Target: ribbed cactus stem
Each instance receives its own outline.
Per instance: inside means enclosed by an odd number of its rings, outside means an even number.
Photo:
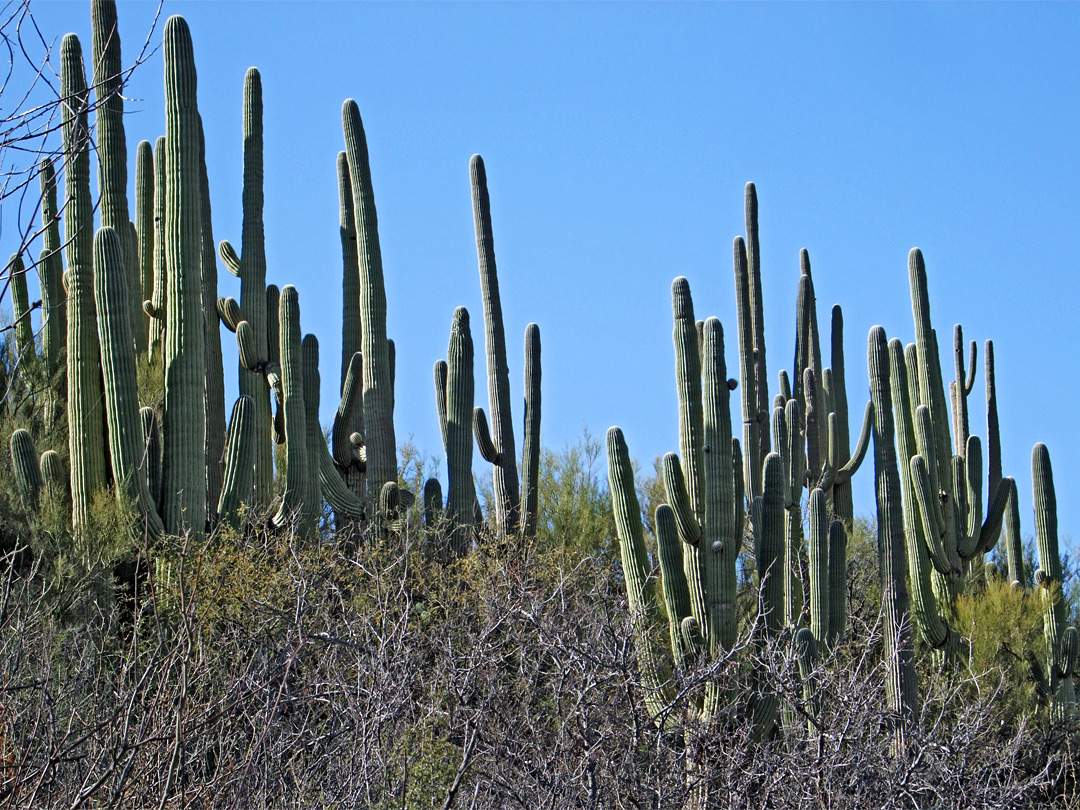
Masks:
[[[999,420],[997,402],[994,355],[994,349],[992,340],[986,340],[984,347],[984,356],[987,432],[988,480],[988,492],[994,493],[1002,477],[1001,448]]]
[[[447,352],[445,451],[448,471],[447,516],[452,526],[449,546],[454,554],[461,555],[467,552],[472,541],[473,505],[476,499],[472,473],[472,434],[474,387],[473,366],[473,343],[471,335],[469,313],[464,307],[458,307],[454,312]]]
[[[661,653],[653,639],[651,627],[657,606],[656,583],[650,575],[651,567],[646,549],[634,479],[634,473],[626,443],[621,430],[613,426],[607,432],[607,452],[609,483],[620,549],[624,578],[646,705],[652,717],[658,717],[667,710],[668,697],[661,665]]]
[[[141,436],[143,443],[145,458],[143,466],[147,489],[152,504],[160,504],[162,488],[161,463],[162,456],[161,439],[158,419],[155,410],[149,406],[140,407]]]
[[[829,626],[830,613],[829,604],[829,522],[826,496],[823,490],[816,488],[810,494],[808,509],[807,545],[810,601],[810,625],[819,651],[824,652],[830,631]]]
[[[749,274],[750,307],[753,326],[753,348],[757,394],[757,415],[761,421],[759,429],[760,450],[757,458],[764,459],[771,449],[768,419],[771,407],[768,393],[766,351],[764,331],[763,301],[758,216],[758,202],[755,184],[750,182],[745,185],[745,207],[746,249]]]
[[[339,197],[339,229],[342,252],[342,372],[341,383],[343,399],[351,362],[359,353],[362,362],[363,332],[361,323],[360,276],[355,210],[347,153],[341,150],[337,157],[337,170]],[[349,424],[341,426],[345,435],[365,432],[362,402],[363,388],[361,368],[356,375],[356,407],[350,411]],[[348,487],[361,498],[364,493],[365,471],[353,463],[345,468],[343,474]]]
[[[742,237],[736,237],[733,246],[733,259],[736,289],[739,357],[741,388],[742,426],[743,444],[746,448],[744,478],[749,487],[751,498],[761,495],[761,476],[763,459],[760,455],[761,447],[759,436],[758,403],[756,369],[754,350],[754,323],[750,289],[751,283],[746,250]]]
[[[257,68],[248,68],[243,85],[243,211],[240,254],[225,240],[219,246],[219,253],[227,267],[240,277],[241,287],[240,307],[244,318],[252,325],[252,352],[265,362],[274,360],[269,348],[269,333],[277,331],[279,321],[267,312],[266,262],[263,214],[264,201],[263,184],[263,112],[261,76]],[[239,393],[252,398],[255,405],[254,430],[255,456],[255,507],[266,508],[271,500],[273,488],[273,449],[271,435],[273,418],[270,391],[261,372],[242,367],[239,372]]]
[[[65,239],[67,247],[67,313],[68,331],[67,364],[69,448],[73,525],[78,529],[87,524],[93,495],[106,484],[104,401],[100,372],[100,360],[93,294],[93,205],[90,193],[87,111],[88,102],[81,48],[77,38],[69,33],[61,43],[61,94],[70,101],[63,105],[63,123],[66,183],[65,194]]]
[[[1023,540],[1021,536],[1019,510],[1016,485],[1014,481],[1009,486],[1007,503],[1003,519],[1003,544],[1008,562],[1008,570],[1009,580],[1013,587],[1022,589],[1026,588],[1028,580],[1024,567]]]
[[[228,430],[222,491],[217,505],[217,511],[223,524],[240,529],[242,506],[251,504],[254,492],[254,444],[253,440],[254,404],[250,397],[241,395],[234,404]]]
[[[1039,566],[1036,577],[1043,609],[1043,626],[1048,654],[1048,673],[1050,690],[1053,696],[1055,714],[1062,715],[1073,712],[1075,704],[1075,694],[1071,678],[1072,663],[1062,642],[1066,631],[1066,605],[1063,593],[1063,570],[1059,553],[1056,496],[1049,452],[1044,444],[1038,442],[1032,450],[1032,466],[1036,535]]]
[[[898,412],[907,413],[906,385],[903,366],[894,367],[895,355],[891,354],[884,330],[878,325],[871,329],[868,340],[868,370],[874,418],[873,426],[877,538],[879,551],[879,579],[882,595],[886,664],[886,694],[890,709],[906,722],[913,721],[918,711],[918,685],[914,662],[910,617],[911,603],[907,583],[906,551],[912,563],[911,577],[914,587],[925,589],[916,596],[915,614],[931,644],[944,641],[940,634],[948,632],[931,621],[937,617],[929,580],[929,568],[925,551],[917,546],[922,540],[912,532],[906,544],[904,528],[905,512],[912,502],[908,487],[903,486],[895,439],[899,439],[901,463],[913,449],[911,432],[902,415],[898,438],[894,420],[894,402]]]
[[[846,634],[847,616],[847,533],[844,522],[834,518],[829,527],[829,632],[826,638],[827,645],[831,650],[843,642]]]
[[[388,342],[386,335],[386,300],[377,219],[365,133],[358,106],[350,99],[343,104],[342,116],[355,214],[360,286],[360,311],[364,373],[363,405],[367,454],[367,486],[373,496],[378,494],[384,483],[397,480],[396,444],[393,421],[393,395]]]
[[[205,442],[206,429],[204,392],[206,364],[202,298],[201,189],[199,170],[199,120],[196,95],[196,75],[190,31],[184,18],[175,15],[166,22],[164,37],[166,130],[165,160],[167,179],[166,227],[166,258],[168,273],[164,356],[165,372],[165,404],[162,428],[163,448],[163,481],[162,516],[169,534],[182,534],[189,529],[196,538],[203,534],[207,510]]]
[[[40,467],[43,483],[43,491],[46,505],[53,508],[66,509],[70,494],[68,473],[58,452],[54,450],[47,450],[40,455]]]
[[[151,296],[144,302],[143,309],[149,320],[148,347],[149,355],[160,363],[164,345],[165,313],[168,279],[165,232],[166,216],[166,191],[165,137],[161,136],[156,141],[154,149],[154,180],[153,191],[154,245],[152,257],[153,269],[153,279]]]
[[[676,379],[679,413],[679,454],[691,511],[700,522],[704,511],[703,494],[703,411],[701,387],[701,356],[695,323],[692,297],[688,281],[682,276],[672,282],[673,335],[676,363]]]
[[[7,271],[10,284],[15,321],[14,326],[19,365],[24,371],[33,364],[35,357],[35,342],[24,260],[20,254],[13,254],[9,260]]]
[[[443,494],[441,484],[437,478],[430,478],[425,481],[423,493],[424,517],[424,524],[428,532],[435,532],[439,530],[444,519],[443,502]]]
[[[489,193],[484,162],[478,154],[470,159],[470,178],[477,249],[484,313],[489,402],[493,442],[501,461],[493,467],[493,482],[497,520],[501,530],[508,534],[518,531],[520,516],[520,496],[513,428],[507,356],[495,255]]]
[[[115,0],[91,0],[92,44],[96,122],[96,148],[98,160],[100,226],[114,228],[120,238],[123,258],[129,289],[133,292],[127,297],[133,331],[139,321],[142,299],[135,291],[141,289],[137,243],[130,238],[129,225],[127,146],[123,115],[124,72]]]
[[[139,533],[153,539],[164,533],[164,527],[147,485],[146,470],[147,459],[139,409],[134,332],[129,290],[130,275],[119,236],[113,228],[105,226],[99,230],[94,240],[94,287],[107,419],[110,457],[117,496],[121,503],[132,502],[141,514]]]
[[[688,618],[692,618],[692,613],[688,583],[683,567],[683,544],[679,536],[673,510],[665,503],[657,507],[655,514],[655,527],[664,601],[668,617],[670,643],[676,668],[681,671],[692,665],[700,651],[682,631],[682,624]]]
[[[16,429],[10,438],[10,453],[17,487],[28,517],[32,520],[37,520],[43,480],[37,452],[31,433],[24,429]]]
[[[340,469],[348,470],[357,463],[353,455],[353,446],[349,436],[359,431],[350,429],[354,423],[354,412],[361,406],[362,388],[362,356],[358,351],[351,358],[342,388],[340,401],[335,417],[332,435],[334,460]]]
[[[831,404],[830,411],[836,414],[837,429],[835,438],[830,435],[830,440],[835,442],[839,455],[834,467],[839,471],[853,459],[850,443],[850,430],[843,343],[843,314],[840,305],[834,305],[831,314],[831,351],[830,356],[831,384],[827,393]],[[854,520],[854,508],[850,481],[850,477],[858,468],[857,462],[847,476],[838,476],[830,493],[833,513],[844,522],[847,527],[851,527]]]
[[[215,317],[218,281],[216,248],[212,230],[212,215],[206,163],[205,137],[200,115],[198,120],[201,247],[202,308],[204,313],[206,378],[204,391],[205,401],[205,445],[208,518],[212,525],[216,518],[216,508],[222,487],[224,454],[226,439],[224,376],[219,319]]]
[[[922,636],[932,648],[948,655],[954,650],[956,640],[942,614],[932,587],[933,566],[930,557],[929,546],[911,475],[912,460],[917,457],[917,445],[913,420],[913,402],[908,381],[908,365],[904,348],[899,340],[894,339],[888,342],[888,400],[883,391],[874,400],[876,433],[886,432],[885,423],[879,428],[879,409],[888,407],[895,422],[897,464],[903,510],[903,532],[906,536],[907,567],[911,589],[912,612]],[[895,488],[888,481],[882,485],[885,501],[885,511],[890,521],[894,520],[891,513],[895,503]],[[875,435],[875,465],[878,470],[876,439]],[[890,445],[883,439],[882,443],[885,453]],[[897,531],[894,525],[891,532]]]
[[[541,344],[539,327],[533,322],[526,327],[525,338],[525,368],[524,372],[525,398],[524,442],[522,472],[522,515],[524,536],[529,537],[535,536],[539,509],[539,500],[541,405]]]
[[[67,340],[66,295],[62,282],[63,272],[62,242],[60,232],[60,214],[57,203],[57,182],[52,160],[47,157],[42,159],[40,166],[43,244],[38,266],[42,301],[42,350],[47,373],[51,377],[63,364]],[[61,388],[56,399],[63,400],[64,394]]]
[[[770,639],[778,638],[784,624],[785,612],[784,601],[785,579],[784,572],[785,550],[785,495],[786,485],[783,461],[777,453],[770,453],[765,459],[763,467],[763,491],[760,512],[760,521],[755,522],[755,540],[761,609],[764,616],[765,636]]]
[[[286,450],[285,484],[281,502],[272,522],[275,527],[282,528],[302,519],[307,487],[305,480],[309,470],[307,461],[308,442],[302,361],[300,314],[297,290],[291,284],[282,288],[280,304],[281,379],[284,395],[283,409],[285,422]]]
[[[326,446],[319,419],[321,376],[319,370],[319,345],[317,337],[311,333],[304,336],[301,346],[305,415],[307,442],[304,502],[301,523],[307,533],[318,528],[318,521],[322,511],[322,497],[319,473],[319,459]]]
[[[152,299],[154,280],[154,241],[155,237],[154,208],[155,189],[154,184],[155,171],[153,149],[149,141],[143,140],[138,143],[136,154],[135,201],[135,222],[139,273],[139,285],[133,293],[141,303]],[[136,345],[140,354],[147,353],[150,325],[149,317],[141,305],[134,320]]]

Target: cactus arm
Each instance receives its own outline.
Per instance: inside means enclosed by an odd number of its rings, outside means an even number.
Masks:
[[[1027,579],[1024,567],[1022,539],[1020,529],[1019,509],[1017,499],[1017,489],[1014,479],[1003,479],[1007,489],[1007,502],[1003,519],[1003,543],[1008,561],[1009,579],[1014,588],[1026,588]]]
[[[694,513],[687,490],[681,463],[677,454],[668,452],[663,458],[662,464],[664,485],[668,501],[672,509],[680,537],[684,543],[695,548],[700,544],[702,537],[702,529]]]
[[[445,452],[447,444],[446,430],[447,410],[447,390],[448,366],[446,361],[440,359],[435,362],[433,370],[436,396],[436,409],[439,422],[442,444]]]
[[[319,480],[323,497],[337,515],[356,520],[363,520],[366,516],[364,504],[350,488],[345,484],[334,465],[334,461],[325,445],[321,445],[321,451],[318,456],[319,474]]]
[[[149,354],[160,362],[160,355],[163,348],[165,307],[168,280],[165,238],[166,194],[165,136],[157,138],[154,150],[153,214],[154,220],[153,233],[154,245],[152,258],[153,276],[150,297],[142,303],[145,314],[149,317],[148,348]]]
[[[150,300],[153,294],[154,272],[154,198],[155,194],[154,183],[155,174],[153,148],[149,141],[143,140],[138,143],[136,154],[135,205],[135,222],[139,271],[139,284],[133,293],[139,302]],[[148,351],[149,321],[144,311],[140,310],[134,322],[140,354]]]
[[[231,243],[227,240],[221,240],[218,249],[218,254],[229,273],[236,277],[242,277],[242,266],[240,257]]]
[[[321,377],[319,370],[319,344],[316,335],[308,334],[302,340],[301,347],[306,433],[306,463],[304,500],[301,516],[301,525],[306,533],[316,533],[322,512],[322,498],[319,470],[320,450],[327,447],[319,420]]]
[[[25,267],[21,254],[12,254],[7,269],[12,295],[12,302],[15,320],[16,345],[20,361],[29,365],[36,356],[34,330],[31,318],[32,307],[30,306]]]
[[[998,413],[995,375],[994,350],[992,340],[986,340],[984,350],[987,432],[988,478],[988,492],[995,492],[1002,477],[1000,431]]]
[[[430,532],[438,532],[443,520],[443,494],[441,485],[438,479],[430,478],[425,481],[423,493],[424,505],[424,520],[425,528]]]
[[[686,489],[692,511],[700,523],[704,515],[703,470],[704,459],[703,444],[703,418],[701,387],[701,357],[689,283],[684,277],[677,277],[672,284],[673,330],[676,364],[676,380],[679,410],[679,456],[685,477]]]
[[[351,435],[354,431],[350,429],[353,422],[354,410],[360,407],[362,392],[362,355],[357,351],[351,358],[341,391],[341,399],[335,416],[332,434],[333,458],[340,469],[348,469],[353,462]]]
[[[838,519],[831,522],[829,528],[829,629],[826,638],[827,647],[832,650],[845,639],[847,618],[847,533],[843,521]],[[899,557],[901,567],[903,564],[902,553]]]
[[[473,414],[473,427],[478,450],[484,460],[494,465],[500,465],[502,458],[501,454],[497,449],[492,439],[485,412],[481,406],[475,406]]]
[[[862,426],[855,450],[848,462],[838,469],[837,476],[837,483],[846,483],[857,472],[865,457],[870,443],[875,415],[873,401],[869,400],[866,406]]]
[[[692,612],[689,589],[683,566],[683,544],[679,537],[674,513],[669,505],[661,504],[656,508],[655,521],[659,564],[661,572],[662,590],[668,618],[670,642],[676,668],[681,671],[692,665],[700,651],[688,642],[688,638],[682,631],[682,623]]]
[[[829,603],[829,524],[826,497],[823,490],[816,488],[811,492],[808,509],[807,547],[811,612],[810,617],[810,627],[820,651],[826,650],[826,640],[830,634],[829,623],[830,612]]]

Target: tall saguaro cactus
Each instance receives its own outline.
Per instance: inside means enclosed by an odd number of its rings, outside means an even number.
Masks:
[[[188,25],[182,17],[173,16],[165,24],[164,38],[166,133],[165,157],[167,192],[166,217],[166,255],[168,274],[164,359],[165,369],[165,401],[163,425],[163,482],[162,509],[166,530],[178,534],[189,530],[197,537],[203,534],[206,519],[205,424],[204,388],[206,372],[202,295],[202,255],[199,115],[196,96],[197,84],[192,42]]]
[[[354,356],[360,356],[362,365],[362,331],[360,307],[360,272],[357,248],[357,235],[353,193],[347,153],[341,150],[337,158],[337,170],[339,197],[339,229],[342,251],[342,349],[341,394],[343,401]],[[362,404],[362,380],[358,376],[355,382],[357,389],[354,406],[349,409],[347,421],[340,425],[335,421],[335,434],[340,432],[346,437],[354,433],[364,436],[364,416]],[[339,463],[346,484],[358,497],[364,494],[364,471],[362,465],[348,457],[335,458]]]
[[[47,157],[41,161],[40,171],[42,210],[43,248],[40,255],[38,267],[42,300],[42,351],[47,374],[51,377],[62,366],[65,350],[67,327],[65,295],[62,279],[63,273],[62,242],[60,234],[60,215],[57,205],[57,183],[53,161]],[[62,385],[59,392],[53,392],[60,401],[64,398]]]
[[[472,428],[474,393],[473,361],[474,355],[468,310],[459,306],[454,312],[447,352],[444,398],[445,426],[443,431],[448,472],[447,515],[452,524],[450,548],[456,555],[465,554],[472,539],[471,534],[476,496],[472,472]]]
[[[93,236],[93,205],[90,192],[89,145],[90,135],[87,120],[88,97],[80,42],[74,35],[68,34],[61,43],[61,80],[63,97],[68,100],[63,106],[63,126],[66,173],[65,200],[65,238],[67,246],[67,310],[68,332],[67,359],[69,448],[73,523],[77,530],[87,523],[93,494],[107,484],[103,395],[100,373],[100,360],[93,294],[92,244]]]
[[[344,133],[355,216],[360,285],[360,310],[363,369],[363,406],[367,462],[366,475],[369,500],[374,501],[385,483],[397,481],[396,441],[393,420],[393,380],[386,328],[386,300],[377,220],[366,137],[358,105],[351,98],[344,103],[342,111]]]
[[[224,265],[241,280],[240,309],[251,330],[250,344],[256,361],[266,362],[270,357],[268,338],[268,321],[266,305],[266,266],[263,215],[263,114],[261,77],[257,69],[249,68],[245,75],[243,90],[243,213],[240,254],[224,239],[219,247]],[[255,447],[255,505],[259,508],[266,508],[271,500],[273,484],[273,453],[271,437],[272,412],[270,390],[262,371],[254,365],[246,367],[242,363],[239,372],[240,394],[252,397],[255,408],[253,435]]]
[[[474,220],[484,313],[489,402],[491,417],[491,443],[496,457],[484,458],[493,464],[493,482],[497,520],[501,529],[508,534],[517,531],[520,518],[520,494],[509,387],[509,375],[499,287],[496,266],[490,204],[484,161],[479,155],[473,155],[470,162],[470,174]],[[488,423],[481,414],[477,426]],[[489,443],[480,440],[482,453]]]

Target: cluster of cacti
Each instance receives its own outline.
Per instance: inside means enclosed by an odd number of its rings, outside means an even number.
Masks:
[[[670,643],[667,656],[657,647],[653,625],[662,614],[646,549],[626,442],[618,427],[608,432],[609,479],[647,708],[657,718],[669,717],[677,692],[670,676],[700,662],[716,668],[736,645],[736,568],[747,520],[751,528],[758,586],[757,645],[788,639],[803,682],[804,712],[812,716],[821,708],[812,673],[844,639],[847,621],[847,533],[853,521],[850,481],[873,440],[886,694],[898,740],[919,712],[913,625],[942,665],[957,657],[964,642],[947,620],[966,581],[980,582],[985,576],[983,556],[994,548],[1003,525],[1010,580],[1019,588],[1024,581],[1015,481],[1002,476],[992,342],[986,344],[990,498],[984,511],[982,445],[970,432],[967,402],[975,380],[975,345],[966,362],[961,328],[955,330],[956,377],[947,401],[930,317],[925,267],[918,249],[909,258],[916,341],[906,348],[877,326],[869,334],[868,363],[871,395],[854,452],[850,446],[843,352],[843,316],[839,306],[832,308],[832,367],[823,367],[809,257],[801,252],[794,370],[779,372],[780,392],[767,410],[756,191],[752,183],[746,189],[747,239],[735,238],[734,251],[744,456],[732,433],[727,394],[736,384],[727,380],[719,320],[696,321],[686,278],[673,281],[675,363],[679,408],[679,452],[663,457],[663,474],[667,503],[657,507],[654,526]],[[1060,712],[1072,710],[1078,637],[1074,628],[1065,629],[1053,488],[1045,448],[1038,444],[1033,462],[1042,596],[1048,660],[1046,675],[1036,660],[1030,663],[1040,689]],[[752,699],[753,733],[760,738],[772,733],[785,701],[763,684]],[[712,718],[723,696],[723,677],[715,677],[688,703],[691,716]],[[795,717],[784,711],[785,727]]]
[[[394,420],[394,344],[387,336],[383,271],[367,146],[359,109],[351,99],[342,107],[345,148],[338,156],[343,276],[341,395],[329,447],[319,424],[320,385],[318,340],[302,333],[297,290],[268,284],[263,219],[263,116],[261,74],[249,68],[243,86],[243,222],[239,252],[227,240],[215,245],[192,40],[184,18],[171,17],[164,26],[165,136],[137,145],[133,220],[129,209],[127,149],[123,115],[124,76],[114,1],[92,0],[94,84],[88,88],[79,40],[70,34],[61,47],[64,205],[57,206],[57,175],[49,159],[40,164],[43,248],[37,267],[41,280],[41,364],[50,374],[47,408],[66,401],[72,525],[77,533],[89,525],[94,496],[110,487],[122,508],[137,511],[136,536],[153,541],[164,534],[202,536],[221,522],[241,532],[252,522],[309,535],[318,531],[328,503],[338,525],[387,536],[401,529],[414,495],[399,487]],[[523,511],[519,499],[500,308],[482,163],[475,157],[472,167],[488,338],[495,430],[481,441],[497,468],[495,510],[502,531],[535,531],[539,458],[540,344],[535,324],[526,330],[526,424]],[[484,413],[474,416],[472,348],[467,311],[457,308],[440,402],[449,471],[448,503],[444,515],[441,488],[434,479],[424,488],[427,522],[442,543],[458,556],[469,549],[481,519],[472,474],[473,429]],[[23,257],[15,255],[8,269],[16,312],[16,344],[29,366],[38,362]],[[23,500],[30,519],[39,507],[42,472],[30,432],[16,431],[11,445]],[[240,392],[227,430],[219,323],[236,334]],[[240,282],[239,299],[218,293],[217,257]],[[141,379],[163,374],[163,392],[140,402]],[[90,185],[90,150],[98,153],[98,231]],[[274,443],[284,445],[278,472],[281,495],[275,499]],[[88,111],[96,110],[96,137],[91,139]],[[50,375],[66,364],[66,375]]]

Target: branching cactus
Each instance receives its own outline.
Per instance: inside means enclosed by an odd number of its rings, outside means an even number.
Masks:
[[[491,415],[491,431],[487,430],[487,420],[481,408],[476,409],[475,428],[478,446],[484,459],[493,465],[493,483],[497,524],[505,534],[517,533],[520,517],[520,493],[510,396],[508,363],[494,248],[490,203],[484,162],[479,155],[473,155],[470,166],[473,211],[484,313],[489,403]]]
[[[227,240],[219,243],[219,254],[227,270],[240,278],[241,288],[240,307],[243,317],[250,325],[250,349],[254,360],[268,363],[270,358],[268,331],[276,328],[276,321],[269,323],[266,307],[266,265],[263,214],[263,114],[261,77],[257,69],[249,68],[245,75],[243,90],[243,213],[240,254]],[[255,404],[254,432],[255,450],[255,506],[260,509],[269,506],[273,487],[273,454],[271,436],[271,395],[264,377],[266,367],[242,362],[239,374],[239,390],[241,395],[250,396]]]
[[[73,524],[77,530],[87,524],[93,495],[107,484],[105,444],[104,399],[100,373],[100,360],[93,292],[93,205],[90,192],[89,135],[87,120],[88,97],[80,43],[74,35],[66,35],[61,44],[61,80],[63,97],[70,100],[63,108],[63,126],[66,175],[65,200],[65,239],[67,247],[67,313],[68,331],[67,364],[69,448]]]
[[[342,107],[343,125],[355,216],[359,270],[361,338],[363,366],[363,406],[367,463],[367,488],[370,499],[377,497],[385,483],[397,481],[396,445],[393,418],[393,379],[386,330],[386,300],[377,219],[365,133],[358,105],[350,98]]]
[[[206,514],[205,413],[204,389],[206,373],[201,271],[201,195],[199,169],[199,121],[196,96],[196,76],[190,31],[184,18],[175,15],[166,22],[164,37],[166,132],[165,159],[168,191],[166,210],[166,250],[168,277],[164,358],[165,370],[165,405],[162,429],[163,449],[163,481],[162,514],[167,532],[180,535],[189,529],[196,538],[204,534]]]
[[[1052,712],[1058,717],[1071,716],[1075,713],[1076,696],[1073,682],[1077,653],[1077,630],[1073,627],[1066,628],[1066,608],[1063,592],[1063,571],[1059,554],[1056,497],[1049,453],[1045,445],[1039,442],[1032,450],[1032,473],[1039,568],[1035,573],[1035,582],[1039,589],[1044,615],[1043,624],[1048,660],[1048,691],[1052,698]]]

